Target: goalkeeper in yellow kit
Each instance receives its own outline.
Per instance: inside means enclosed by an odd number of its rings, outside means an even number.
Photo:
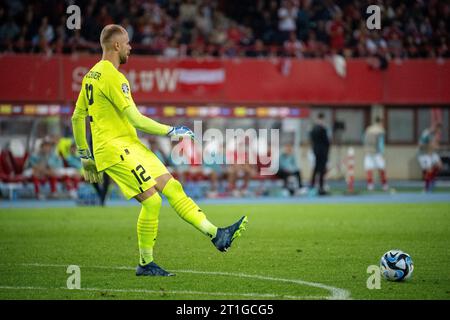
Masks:
[[[74,137],[83,166],[85,178],[90,183],[101,182],[104,171],[116,182],[127,199],[136,198],[142,205],[137,224],[138,241],[140,257],[136,275],[157,276],[170,276],[174,274],[164,270],[153,261],[153,248],[157,236],[158,218],[162,200],[159,192],[166,196],[169,203],[179,216],[209,237],[218,250],[225,251],[229,248],[232,242],[245,228],[247,217],[242,217],[237,223],[225,228],[218,228],[210,222],[194,201],[186,195],[180,182],[173,178],[154,153],[141,143],[135,129],[154,135],[195,138],[193,132],[187,127],[173,127],[159,123],[142,115],[137,108],[132,98],[129,82],[118,69],[119,65],[127,63],[131,48],[126,30],[118,25],[106,25],[100,34],[100,41],[103,52],[102,59],[84,76],[80,93],[78,97],[72,119]],[[93,142],[93,157],[86,141],[85,128],[85,118],[89,118]]]

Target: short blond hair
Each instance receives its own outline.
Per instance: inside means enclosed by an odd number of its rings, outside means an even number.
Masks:
[[[109,24],[104,27],[101,32],[100,37],[100,43],[103,49],[104,49],[108,46],[107,45],[115,35],[120,34],[126,33],[126,31],[122,26],[114,24]]]

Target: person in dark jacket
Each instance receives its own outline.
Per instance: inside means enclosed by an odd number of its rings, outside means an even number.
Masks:
[[[312,148],[315,158],[315,164],[313,172],[311,179],[311,188],[315,188],[316,176],[319,175],[319,186],[318,195],[326,195],[327,193],[324,188],[324,180],[326,172],[330,142],[325,124],[324,123],[324,113],[319,113],[315,124],[310,132],[310,140]]]

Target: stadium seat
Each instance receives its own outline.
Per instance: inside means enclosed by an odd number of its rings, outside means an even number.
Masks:
[[[0,177],[1,187],[7,190],[8,198],[13,199],[16,191],[22,189],[27,180],[22,174],[24,165],[27,155],[23,157],[19,158],[14,157],[9,149],[3,149],[0,154]]]

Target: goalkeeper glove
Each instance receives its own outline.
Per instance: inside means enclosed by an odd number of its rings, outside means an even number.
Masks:
[[[84,178],[87,182],[92,183],[102,183],[103,181],[103,173],[97,171],[96,165],[94,160],[89,149],[80,149],[79,148],[78,153],[80,157],[83,169]]]
[[[193,140],[195,139],[194,134],[192,131],[192,130],[185,126],[178,126],[176,127],[172,127],[167,134],[170,137],[174,136],[175,137],[189,137]]]

